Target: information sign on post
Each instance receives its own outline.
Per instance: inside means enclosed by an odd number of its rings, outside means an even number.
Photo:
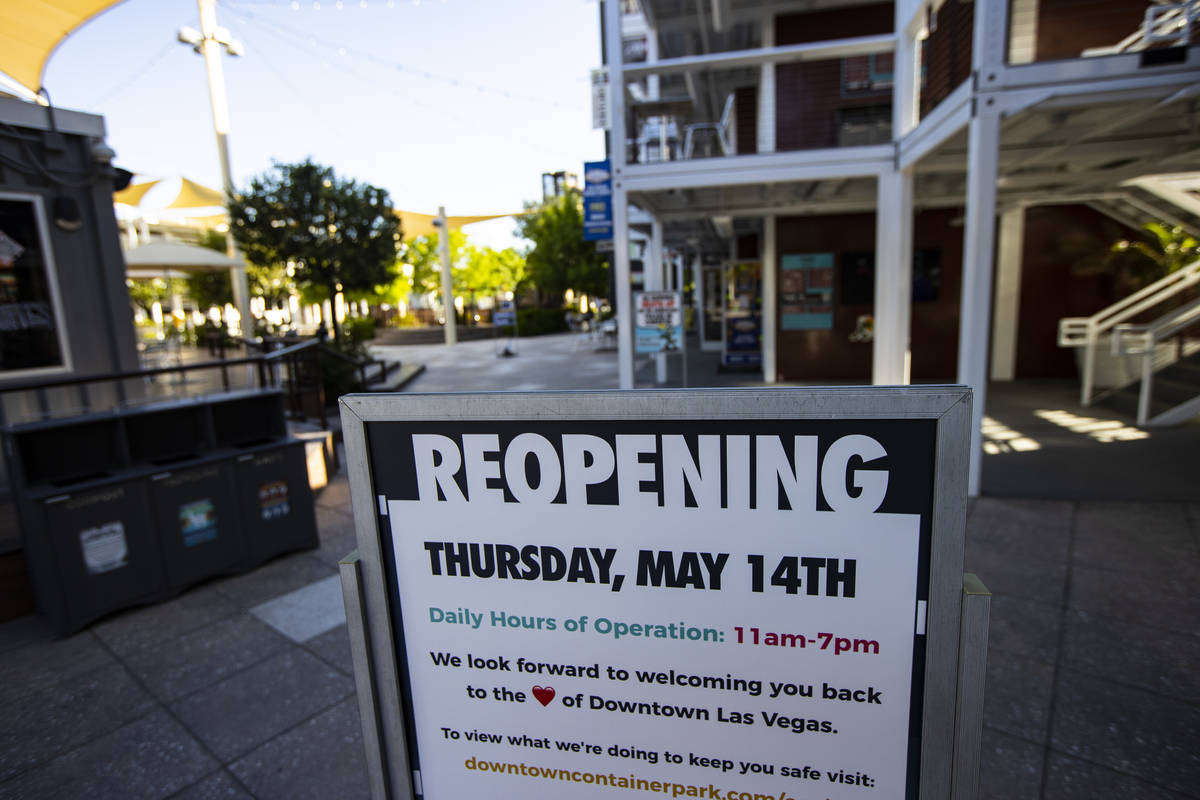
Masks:
[[[683,316],[683,307],[681,294],[677,292],[660,291],[656,292],[639,292],[634,295],[635,319],[635,353],[668,353],[681,352],[684,345]]]
[[[584,162],[583,214],[584,239],[588,241],[612,240],[612,176],[610,160],[593,162]]]
[[[345,397],[342,406],[360,559],[342,563],[358,686],[374,789],[399,797],[605,798],[622,789],[634,796],[896,799],[952,797],[956,696],[970,394],[960,387]]]

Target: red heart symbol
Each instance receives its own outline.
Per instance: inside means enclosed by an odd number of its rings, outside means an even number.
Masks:
[[[548,705],[552,701],[556,695],[555,689],[552,687],[532,686],[532,693],[537,700],[544,706]]]

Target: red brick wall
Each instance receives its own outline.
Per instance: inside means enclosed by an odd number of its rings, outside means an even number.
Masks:
[[[737,154],[752,154],[757,153],[757,110],[758,90],[756,86],[738,88],[735,92],[735,118],[734,123],[736,131]]]
[[[972,63],[974,3],[961,0],[949,0],[939,9],[936,19],[936,28],[932,30],[924,45],[923,62],[925,75],[920,97],[920,111],[922,118],[971,75]]]
[[[1092,315],[1124,295],[1109,276],[1080,276],[1075,266],[1084,256],[1105,250],[1114,241],[1137,233],[1084,206],[1033,207],[1027,211],[1023,252],[1016,372],[1017,378],[1073,377],[1077,374],[1073,350],[1057,348],[1057,327],[1060,317]],[[834,252],[835,256],[834,327],[829,331],[778,331],[777,373],[785,380],[849,380],[870,382],[871,345],[848,341],[859,314],[874,314],[873,303],[842,305],[840,272],[841,254],[875,250],[875,215],[869,213],[781,218],[777,221],[778,253]],[[961,208],[919,212],[914,221],[914,248],[940,250],[941,281],[937,301],[912,303],[912,378],[916,381],[955,380],[956,370],[962,270],[962,226],[950,223],[961,216]]]
[[[848,341],[860,314],[874,314],[874,303],[842,305],[840,276],[841,254],[873,251],[875,247],[875,214],[860,214],[782,217],[777,222],[777,243],[779,256],[795,253],[826,252],[835,253],[834,306],[834,325],[831,331],[777,331],[777,371],[784,380],[852,380],[870,383],[872,345]],[[918,213],[914,225],[914,247],[940,249],[941,285],[937,301],[912,304],[913,380],[950,380],[956,373],[959,303],[961,288],[962,228],[948,225],[960,212],[951,209]]]
[[[837,146],[837,129],[838,109],[859,106],[891,105],[891,91],[875,92],[868,96],[842,97],[842,59],[828,61],[782,64],[776,68],[776,149],[780,151],[832,147]],[[887,33],[893,32],[894,12],[890,2],[808,13],[781,15],[775,18],[775,42],[780,46]]]
[[[1149,4],[1148,0],[1040,0],[1038,9],[1037,40],[1035,59],[1041,61],[1079,57],[1083,49],[1114,45],[1136,30],[1143,20],[1145,10]]]
[[[1069,377],[1077,375],[1073,350],[1055,347],[1058,321],[1061,317],[1091,315],[1119,299],[1121,294],[1109,275],[1080,276],[1074,266],[1086,255],[1102,251],[1120,238],[1136,236],[1136,232],[1087,207],[1081,206],[1031,207],[1026,213],[1022,265],[1016,372],[1018,378]]]

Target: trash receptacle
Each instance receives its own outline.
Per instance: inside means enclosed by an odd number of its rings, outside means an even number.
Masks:
[[[294,440],[257,448],[235,457],[235,471],[250,567],[283,553],[317,546],[318,538],[303,442]]]
[[[107,614],[132,605],[159,600],[165,592],[161,553],[152,518],[145,478],[111,483],[81,491],[48,496],[38,501],[46,525],[35,535],[46,536],[55,557],[29,565],[34,570],[42,607],[61,634],[72,632]]]
[[[211,459],[203,464],[150,476],[152,504],[157,523],[168,585],[174,591],[201,580],[241,569],[246,560],[247,552],[236,495],[232,465],[227,457]]]

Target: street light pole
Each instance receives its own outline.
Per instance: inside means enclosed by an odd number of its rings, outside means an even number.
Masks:
[[[432,223],[439,229],[439,249],[442,263],[441,278],[443,302],[445,317],[444,331],[446,345],[453,345],[457,344],[456,317],[456,307],[454,301],[452,268],[450,244],[450,230],[444,206],[439,206],[438,215]]]
[[[222,47],[234,57],[242,54],[241,44],[232,39],[228,30],[218,27],[216,21],[215,0],[197,0],[201,30],[197,32],[189,28],[181,28],[178,38],[181,42],[192,45],[194,50],[204,57],[209,87],[214,127],[222,176],[223,190],[227,200],[233,196],[234,188],[230,162],[228,140],[230,122],[221,57]],[[231,228],[226,232],[227,254],[238,262],[231,272],[234,301],[239,313],[243,337],[253,333],[249,303],[250,298],[245,263],[238,256]]]

